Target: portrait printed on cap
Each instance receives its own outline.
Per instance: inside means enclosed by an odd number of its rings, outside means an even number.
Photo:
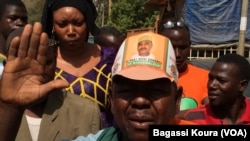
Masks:
[[[170,42],[168,38],[152,32],[146,32],[146,33],[134,35],[135,36],[131,36],[125,40],[121,46],[119,51],[118,51],[114,64],[113,73],[114,75],[117,71],[125,69],[134,66],[148,66],[153,68],[158,69],[171,73],[172,76],[176,75],[176,71],[175,60],[174,52],[172,48],[172,44]]]

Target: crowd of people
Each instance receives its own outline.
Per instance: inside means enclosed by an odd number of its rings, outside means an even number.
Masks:
[[[247,86],[250,79],[250,65],[247,59],[237,54],[228,54],[218,58],[209,71],[193,65],[188,62],[188,57],[191,45],[189,29],[184,20],[177,18],[168,18],[158,33],[150,32],[144,32],[127,37],[114,27],[98,27],[95,23],[97,12],[92,0],[46,0],[42,14],[42,19],[32,25],[28,23],[27,11],[25,6],[21,0],[2,0],[0,4],[0,36],[2,68],[0,83],[0,141],[7,141],[61,141],[71,140],[82,141],[136,141],[140,140],[147,141],[149,136],[149,125],[209,125],[213,124],[220,125],[227,125],[231,124],[250,125],[250,116],[249,111],[250,101],[243,93]],[[89,34],[94,35],[94,43],[88,43]]]

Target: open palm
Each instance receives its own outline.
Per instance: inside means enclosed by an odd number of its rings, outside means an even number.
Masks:
[[[48,49],[48,37],[46,33],[42,33],[42,27],[40,23],[35,23],[33,27],[30,25],[26,25],[20,38],[17,37],[13,39],[10,45],[9,50],[7,61],[3,71],[2,77],[0,83],[0,98],[4,101],[9,103],[13,103],[24,106],[31,104],[41,99],[47,95],[51,91],[58,88],[62,88],[68,86],[68,82],[61,80],[53,80],[49,82],[45,82],[45,71],[47,56],[48,58],[47,52],[51,50]]]

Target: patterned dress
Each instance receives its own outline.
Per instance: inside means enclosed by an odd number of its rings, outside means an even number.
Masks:
[[[102,47],[101,50],[101,59],[99,63],[91,70],[88,73],[81,77],[77,77],[59,68],[56,68],[55,80],[56,79],[62,79],[67,81],[71,84],[70,85],[66,90],[70,91],[72,93],[79,95],[83,97],[86,97],[92,100],[98,104],[100,108],[103,127],[109,127],[113,125],[114,124],[113,117],[110,110],[110,102],[108,94],[108,90],[110,86],[111,82],[111,68],[113,64],[116,54],[116,50],[112,48],[108,47]]]

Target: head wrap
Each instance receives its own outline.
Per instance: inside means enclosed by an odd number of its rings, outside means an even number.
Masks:
[[[92,0],[46,0],[43,11],[42,19],[41,21],[43,25],[43,31],[47,33],[51,38],[52,34],[52,30],[53,26],[52,24],[53,12],[59,9],[60,8],[68,6],[69,7],[73,7],[77,9],[84,15],[86,22],[87,26],[87,30],[93,34],[97,34],[94,32],[98,32],[98,28],[95,24],[95,21],[97,16],[97,12],[94,4]]]

